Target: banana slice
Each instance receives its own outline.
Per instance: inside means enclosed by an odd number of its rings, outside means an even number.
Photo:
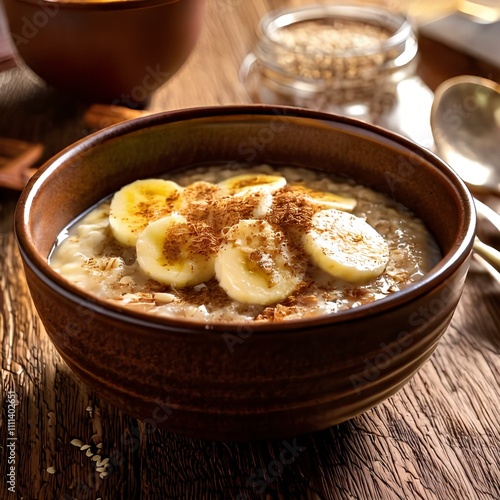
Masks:
[[[276,303],[288,297],[301,282],[303,277],[303,272],[300,266],[295,265],[293,256],[288,247],[283,233],[273,230],[272,226],[265,220],[241,220],[229,229],[226,235],[226,242],[220,247],[215,260],[215,273],[220,285],[232,299],[244,303],[266,305]]]
[[[182,188],[174,182],[161,179],[146,179],[136,181],[125,186],[113,196],[111,203],[109,221],[113,235],[118,242],[126,246],[134,246],[139,235],[149,223],[171,214],[178,206]]]
[[[248,199],[250,204],[251,203],[255,205],[253,212],[252,217],[256,219],[261,219],[265,217],[269,212],[272,206],[273,202],[273,195],[268,189],[262,189],[254,192],[253,191],[243,196],[243,199]]]
[[[190,223],[182,216],[178,214],[173,214],[169,216],[151,223],[140,234],[136,243],[137,261],[141,269],[149,276],[158,282],[180,288],[187,286],[192,286],[210,280],[214,275],[215,247],[215,239],[206,225]]]
[[[311,189],[301,185],[290,186],[291,190],[304,196],[308,201],[321,210],[330,209],[335,209],[350,212],[354,210],[357,204],[356,199],[344,197],[330,192],[324,192]]]
[[[359,283],[373,279],[380,275],[386,267],[389,257],[389,251],[387,243],[379,233],[362,219],[346,212],[331,209],[318,212],[311,218],[311,227],[303,236],[303,244],[306,251],[317,266],[334,277],[353,283]]]
[[[218,185],[226,195],[234,195],[238,196],[249,193],[265,189],[271,193],[276,191],[286,185],[286,180],[283,176],[257,173],[255,174],[243,174],[231,177],[218,183]]]

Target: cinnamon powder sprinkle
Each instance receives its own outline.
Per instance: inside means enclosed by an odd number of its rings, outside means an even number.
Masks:
[[[311,217],[319,210],[310,204],[305,196],[298,193],[287,186],[285,186],[274,193],[274,198],[270,213],[266,216],[266,220],[271,224],[279,228],[286,233],[292,230],[300,230],[302,233],[307,231],[311,225]]]
[[[230,196],[218,196],[210,199],[188,204],[185,208],[181,209],[180,213],[189,221],[194,222],[205,222],[215,235],[223,232],[243,219],[248,219],[253,218],[254,211],[258,205],[261,198],[259,192],[245,196],[240,196],[236,197]]]
[[[138,203],[134,214],[138,216],[133,220],[136,221],[140,219],[144,221],[136,230],[135,232],[139,233],[146,228],[149,222],[157,220],[169,215],[170,215],[180,194],[175,193],[164,199],[165,203],[164,205],[155,204],[151,204],[147,202],[142,202]]]
[[[206,306],[210,309],[217,309],[231,305],[232,300],[219,285],[217,280],[214,278],[201,285],[183,288],[177,290],[176,293],[180,299],[194,306]]]
[[[253,219],[259,204],[264,202],[265,193],[257,191],[239,195],[223,195],[218,187],[200,180],[188,186],[183,191],[184,204],[178,212],[187,219],[185,224],[176,224],[168,229],[163,250],[163,256],[167,262],[175,262],[181,260],[183,248],[194,255],[209,257],[217,252],[219,248],[226,240],[226,232],[241,220]],[[303,195],[286,186],[273,193],[272,203],[264,219],[256,220],[255,235],[260,233],[258,226],[266,221],[275,228],[277,236],[281,235],[283,242],[287,241],[293,254],[292,266],[305,269],[307,259],[301,248],[300,237],[310,226],[312,216],[318,209],[312,206]],[[221,307],[231,300],[215,281],[207,282],[201,291],[196,287],[189,287],[176,291],[184,301],[193,304]],[[248,265],[257,267],[267,275],[271,286],[276,278],[270,256],[258,249],[248,255]],[[286,307],[281,310],[281,317],[286,312]]]
[[[163,248],[163,257],[167,263],[175,263],[182,259],[182,248],[186,249],[190,255],[204,256],[208,259],[209,256],[216,252],[220,244],[220,240],[216,236],[209,225],[203,222],[193,222],[187,221],[186,223],[176,224],[168,228],[166,232]]]
[[[216,253],[224,240],[226,231],[241,220],[252,218],[255,210],[261,200],[261,196],[258,192],[244,196],[223,196],[218,193],[219,189],[215,186],[215,190],[209,188],[209,183],[198,182],[192,185],[188,200],[180,210],[181,215],[185,217],[187,222],[185,225],[177,226],[167,233],[164,251],[164,255],[167,262],[173,262],[180,257],[180,249],[184,246],[193,254],[208,257]]]
[[[308,259],[302,247],[302,235],[310,229],[311,225],[311,218],[320,208],[311,204],[306,196],[287,186],[285,186],[274,193],[271,209],[265,218],[270,224],[284,233],[290,247],[295,257],[294,265],[300,265],[305,266]]]
[[[187,186],[183,189],[182,196],[185,201],[189,204],[197,201],[210,200],[220,192],[220,188],[214,184],[203,181],[197,181]]]

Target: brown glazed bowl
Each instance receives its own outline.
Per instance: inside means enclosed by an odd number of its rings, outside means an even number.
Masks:
[[[5,10],[13,41],[26,65],[49,84],[59,90],[85,100],[135,107],[145,102],[151,94],[171,77],[184,62],[192,50],[200,29],[204,0],[69,0],[65,1],[37,0],[4,0]]]
[[[192,109],[153,115],[109,127],[77,143],[53,158],[32,178],[20,198],[14,224],[32,298],[50,338],[71,369],[103,397],[136,417],[178,433],[216,440],[242,440],[285,437],[326,428],[346,420],[382,402],[404,385],[431,355],[451,319],[464,287],[475,230],[475,215],[471,195],[457,175],[434,154],[393,133],[350,119],[302,109],[256,105]],[[124,185],[142,177],[167,176],[172,171],[202,164],[247,165],[261,162],[306,167],[350,177],[403,203],[423,219],[441,247],[443,258],[420,282],[377,302],[318,318],[264,324],[204,324],[150,315],[99,300],[66,281],[46,263],[57,235],[80,214]]]

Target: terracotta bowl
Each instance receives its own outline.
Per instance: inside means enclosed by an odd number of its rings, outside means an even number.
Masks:
[[[280,107],[242,106],[194,109],[155,115],[112,126],[70,147],[49,162],[35,176],[21,195],[14,226],[34,303],[54,345],[74,372],[104,397],[132,415],[175,432],[208,439],[235,440],[284,437],[327,428],[376,406],[403,386],[431,355],[450,321],[464,286],[475,230],[475,214],[470,193],[453,171],[432,153],[395,134],[349,119],[311,111]],[[202,164],[248,165],[262,162],[306,167],[347,176],[399,200],[422,218],[439,243],[444,257],[420,282],[375,303],[319,318],[246,326],[231,324],[202,325],[186,320],[157,317],[98,300],[69,283],[48,266],[47,257],[59,232],[89,207],[135,179],[156,176]]]
[[[13,41],[22,59],[38,76],[57,89],[86,100],[134,107],[147,101],[149,96],[176,72],[191,52],[200,29],[204,0],[72,0],[62,1],[32,0],[5,0],[4,5]]]

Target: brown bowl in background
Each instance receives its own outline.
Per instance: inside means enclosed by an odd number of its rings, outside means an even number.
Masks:
[[[148,97],[174,74],[185,61],[192,50],[200,30],[204,0],[80,0],[72,1],[22,0],[5,0],[4,5],[13,42],[26,65],[49,84],[59,90],[85,100],[134,107],[147,101]]]

